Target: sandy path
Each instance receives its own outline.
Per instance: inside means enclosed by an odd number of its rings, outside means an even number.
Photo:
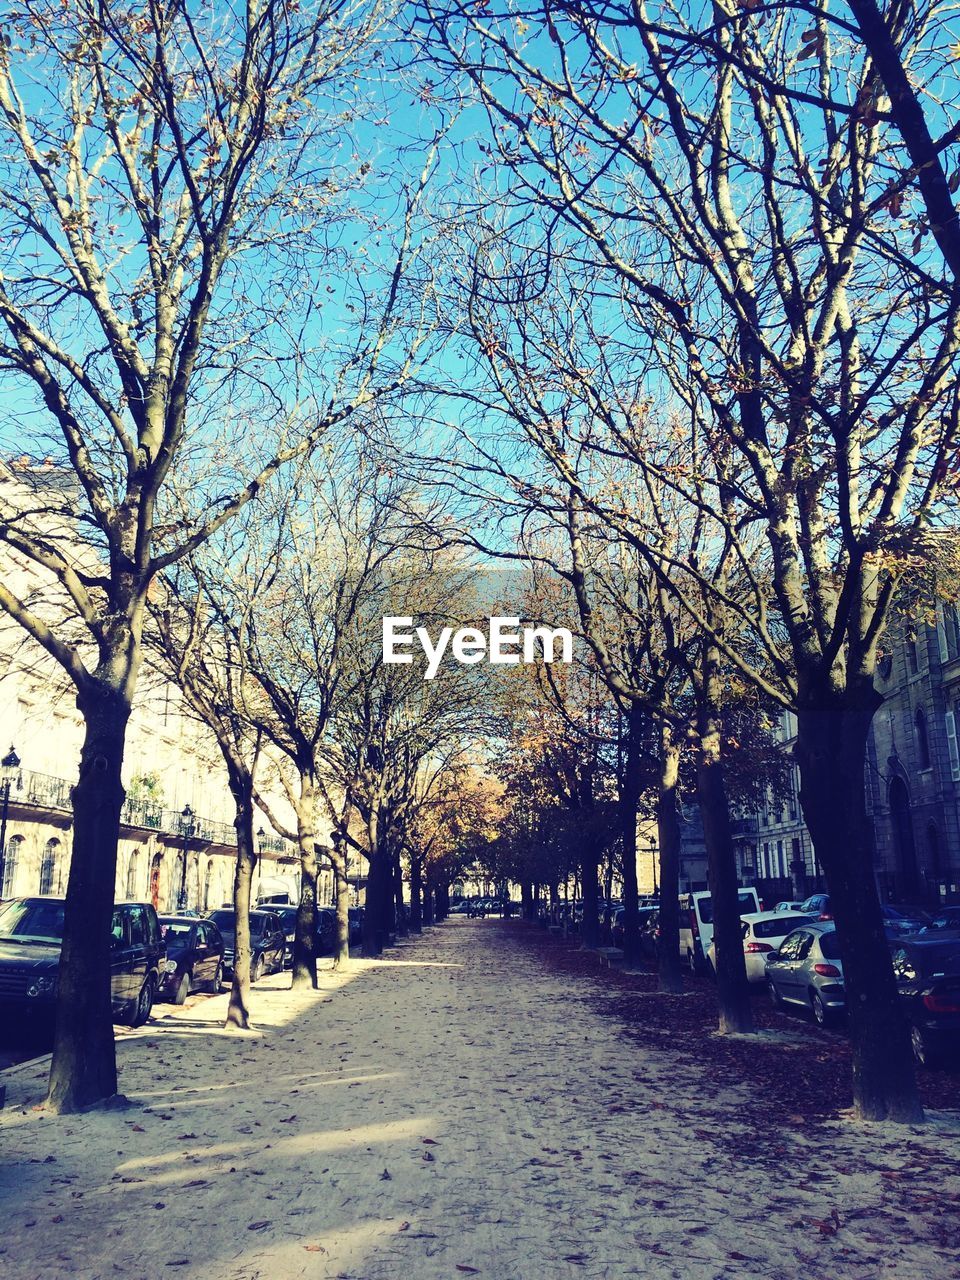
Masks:
[[[320,991],[294,997],[284,977],[265,981],[254,993],[261,1035],[229,1038],[216,1028],[225,998],[201,999],[122,1039],[122,1086],[134,1108],[56,1119],[32,1108],[42,1094],[42,1073],[22,1068],[6,1073],[7,1106],[0,1116],[0,1274],[7,1279],[107,1278],[422,1280],[476,1273],[501,1280],[644,1277],[704,1280],[724,1276],[939,1280],[960,1276],[960,1129],[948,1118],[922,1132],[841,1126],[769,1140],[742,1122],[753,1106],[748,1089],[714,1088],[674,1054],[639,1049],[593,1008],[599,991],[587,984],[576,993],[492,921],[452,921],[380,962],[359,962],[348,977],[324,972]]]

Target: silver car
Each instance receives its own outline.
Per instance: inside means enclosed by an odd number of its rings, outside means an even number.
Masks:
[[[845,993],[840,946],[835,924],[831,921],[813,921],[791,932],[780,945],[779,949],[768,957],[766,967],[766,982],[771,1000],[776,1007],[788,1004],[811,1010],[818,1024],[823,1025],[845,1008]]]

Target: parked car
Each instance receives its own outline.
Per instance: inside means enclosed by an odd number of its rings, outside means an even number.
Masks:
[[[318,907],[316,915],[316,955],[330,954],[335,950],[337,937],[337,922],[335,909],[331,907]]]
[[[773,909],[775,912],[802,913],[803,902],[799,901],[785,900],[776,903]]]
[[[953,1065],[960,1061],[960,932],[941,931],[907,938],[894,944],[892,955],[893,967],[902,1003],[909,1020],[912,1046],[916,1061],[923,1066],[930,1067],[946,1063]]]
[[[833,919],[830,895],[823,893],[819,893],[810,896],[801,904],[799,909],[802,914],[815,916],[824,921]]]
[[[63,933],[64,898],[40,896],[8,900],[0,916],[0,1006],[4,1015],[41,1021],[52,1019],[54,1009]],[[117,903],[112,914],[110,935],[111,997],[115,1021],[136,1027],[148,1021],[158,987],[165,951],[156,912],[150,903]]]
[[[350,946],[359,946],[362,942],[362,936],[364,909],[359,906],[355,906],[348,909],[349,925],[349,942]]]
[[[288,903],[283,903],[268,907],[278,918],[285,937],[284,960],[284,966],[289,968],[292,964],[293,948],[298,907]]]
[[[611,935],[612,945],[616,947],[623,947],[624,928],[623,924],[625,908],[619,907],[614,913],[611,929]],[[642,938],[644,926],[651,916],[657,913],[657,909],[652,906],[639,906],[638,910],[640,934]]]
[[[770,999],[777,1008],[785,1003],[811,1010],[818,1024],[823,1025],[845,1009],[845,994],[839,938],[833,921],[813,920],[788,934],[776,951],[767,955],[765,974]]]
[[[711,895],[705,890],[680,895],[680,954],[694,972],[702,972],[706,966],[706,955],[713,936],[713,911]],[[741,914],[761,912],[761,904],[755,888],[741,888],[738,893]]]
[[[223,971],[224,939],[212,921],[178,915],[160,917],[160,927],[166,949],[166,958],[161,967],[157,999],[182,1005],[191,991],[204,989],[215,994],[221,992]]]
[[[764,912],[741,915],[743,945],[747,978],[751,982],[762,983],[766,981],[766,957],[777,949],[786,936],[801,925],[809,922],[813,918],[797,912],[790,913],[776,910]],[[711,939],[708,951],[708,957],[712,970],[716,972],[715,939]]]
[[[251,949],[251,982],[257,982],[267,973],[282,970],[286,939],[279,919],[275,911],[255,909],[250,912]],[[225,977],[232,977],[235,953],[236,916],[233,909],[220,908],[211,913],[209,917],[220,931],[224,941],[223,970]]]
[[[899,934],[904,935],[916,933],[926,925],[930,923],[931,917],[926,911],[918,907],[899,904],[885,904],[880,908],[886,924],[892,926]]]

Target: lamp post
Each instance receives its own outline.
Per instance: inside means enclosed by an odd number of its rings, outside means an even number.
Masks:
[[[0,897],[2,899],[5,875],[6,836],[10,791],[14,779],[18,773],[21,762],[12,744],[9,751],[0,762],[0,789],[2,789],[2,817],[0,817]]]
[[[657,870],[658,848],[656,842],[651,839],[649,843],[649,851],[651,858],[651,865],[653,885],[653,895],[659,898],[659,889],[657,875]]]
[[[183,911],[187,905],[187,892],[186,883],[187,877],[188,843],[195,830],[195,818],[191,807],[188,803],[181,812],[180,821],[180,828],[183,841],[181,880],[178,902],[178,910]]]

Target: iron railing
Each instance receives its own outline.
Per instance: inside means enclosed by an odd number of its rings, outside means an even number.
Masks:
[[[121,811],[121,824],[143,830],[151,830],[167,835],[172,834],[185,841],[198,840],[207,843],[235,847],[238,841],[234,824],[220,822],[194,815],[186,821],[182,812],[142,801],[127,799]],[[69,812],[71,808],[71,790],[74,783],[69,780],[28,770],[22,770],[10,788],[10,803]],[[291,843],[282,837],[265,834],[260,840],[260,851],[294,856],[295,851]]]

